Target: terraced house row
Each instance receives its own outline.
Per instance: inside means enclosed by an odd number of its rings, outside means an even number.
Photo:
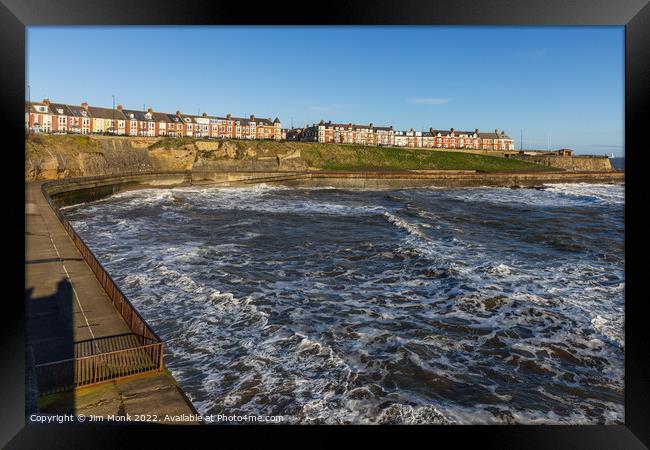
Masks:
[[[199,115],[184,114],[177,110],[175,114],[153,111],[152,107],[145,111],[124,109],[120,104],[115,109],[91,106],[84,102],[77,106],[50,102],[48,98],[40,102],[26,102],[25,113],[25,131],[49,133],[107,134],[130,136],[146,136],[153,137],[160,136],[206,138],[261,139],[279,140],[282,136],[280,119],[258,118],[252,115],[248,118],[233,117],[229,113],[224,117],[211,116],[206,113]]]
[[[366,125],[352,124],[339,124],[321,121],[303,129],[299,132],[290,134],[294,139],[326,143],[342,143],[368,145],[409,147],[490,150],[514,150],[513,140],[503,131],[496,129],[492,132],[480,132],[477,128],[473,131],[447,130],[439,130],[431,128],[427,131],[404,131],[394,130],[392,126],[384,127],[375,126],[371,123]]]
[[[25,126],[27,131],[51,133],[105,134],[156,137],[160,136],[206,138],[255,139],[281,140],[286,138],[313,142],[425,148],[465,149],[501,151],[515,150],[513,140],[503,131],[481,132],[477,129],[471,131],[430,129],[426,131],[406,131],[394,130],[392,126],[380,126],[348,123],[344,124],[321,121],[303,129],[282,130],[280,119],[258,118],[252,115],[248,118],[233,117],[229,113],[225,117],[211,116],[206,113],[199,115],[157,112],[150,108],[146,110],[130,110],[118,105],[115,109],[91,106],[84,102],[77,106],[51,102],[46,98],[41,102],[26,102],[25,113]]]

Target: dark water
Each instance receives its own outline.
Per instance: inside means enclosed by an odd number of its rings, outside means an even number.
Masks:
[[[285,422],[366,423],[619,423],[623,422],[624,350],[624,230],[622,185],[568,184],[536,189],[478,188],[375,191],[273,187],[153,189],[121,193],[103,201],[64,209],[67,216],[144,316],[166,342],[166,363],[202,414],[285,415]]]
[[[625,158],[623,157],[616,157],[614,158],[610,158],[610,162],[612,166],[615,170],[621,171],[625,170]]]

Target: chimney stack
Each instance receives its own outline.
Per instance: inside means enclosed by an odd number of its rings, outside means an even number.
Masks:
[[[454,133],[454,129],[453,126],[450,130],[450,133]]]
[[[152,113],[153,113],[153,110],[150,106],[147,110],[147,112]]]
[[[176,116],[180,118],[181,116],[181,111],[179,110],[176,111]]]
[[[498,129],[495,129],[495,133],[498,134]]]
[[[207,117],[208,116],[206,112],[203,112],[202,115],[202,117]]]
[[[43,99],[42,103],[43,103],[48,106],[50,105],[50,100],[48,98],[44,98],[46,99]]]
[[[475,130],[476,135],[477,134],[479,133],[479,129],[477,127]]]
[[[431,127],[430,126],[429,131],[432,135],[434,132],[433,128]]]
[[[226,119],[229,120],[230,120],[232,116],[231,115],[229,112],[226,116]]]
[[[255,116],[253,115],[251,115],[250,118],[251,121],[255,121]]]
[[[370,123],[369,125],[369,129],[370,127],[372,130],[373,126],[373,123]]]
[[[81,102],[81,107],[86,110],[88,109],[88,104],[87,102],[83,102],[82,104]]]
[[[116,109],[121,112],[123,110],[123,106],[120,104],[118,105],[117,105]]]

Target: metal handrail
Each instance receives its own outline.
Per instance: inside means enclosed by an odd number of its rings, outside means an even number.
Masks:
[[[140,344],[139,346],[51,362],[36,364],[38,382],[41,386],[39,390],[41,395],[80,386],[84,386],[151,371],[160,371],[164,368],[163,353],[163,342],[130,301],[64,216],[47,190],[53,185],[70,183],[72,179],[42,183],[41,190],[46,200],[99,282],[116,309]],[[82,178],[85,180],[105,178],[114,178],[109,176]],[[132,175],[143,175],[142,171]],[[70,372],[69,364],[74,364]],[[186,172],[172,172],[176,174]],[[129,365],[131,359],[133,364]]]
[[[35,365],[36,376],[39,394],[44,395],[79,387],[88,386],[153,371],[160,371],[163,366],[163,342],[129,348],[82,357],[72,358]]]
[[[145,320],[114,281],[103,266],[63,215],[50,196],[46,189],[51,185],[45,182],[42,186],[43,194],[82,256],[91,269],[122,317],[127,323],[132,332],[138,335],[142,335],[146,338],[152,338],[159,343],[161,340],[151,327],[147,324]],[[137,320],[134,321],[134,315]]]
[[[150,344],[118,350],[108,352],[104,352],[94,355],[85,356],[81,357],[76,357],[43,363],[36,364],[35,367],[39,368],[62,363],[74,361],[78,361],[86,359],[90,359],[115,354],[152,347],[160,346],[163,343],[159,342],[158,343]]]

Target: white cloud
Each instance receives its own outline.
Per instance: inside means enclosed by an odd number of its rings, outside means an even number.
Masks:
[[[431,105],[439,105],[448,103],[449,101],[448,99],[438,98],[411,98],[406,100],[410,103],[416,104]]]

